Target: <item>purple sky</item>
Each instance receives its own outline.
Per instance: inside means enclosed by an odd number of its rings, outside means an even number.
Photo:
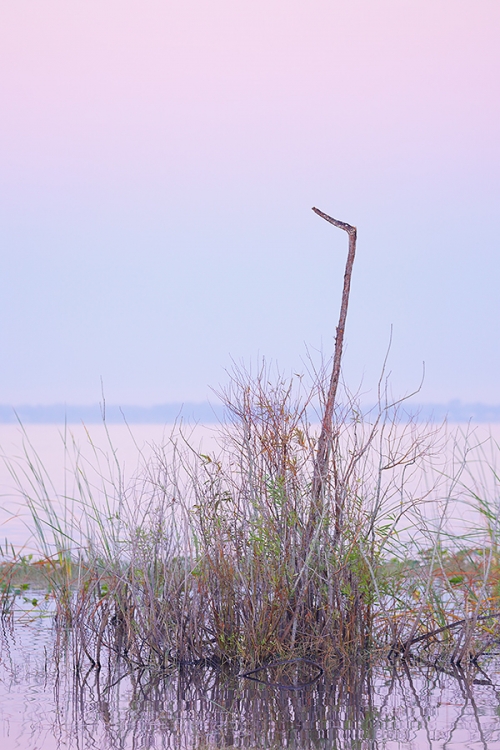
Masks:
[[[204,400],[222,382],[232,358],[253,363],[263,354],[287,371],[301,371],[305,345],[331,353],[346,251],[346,236],[313,215],[311,205],[358,226],[359,239],[347,333],[345,375],[352,388],[374,389],[393,325],[394,333],[389,364],[396,394],[414,389],[426,361],[426,378],[420,399],[499,402],[500,236],[500,4],[497,0],[331,1],[139,0],[3,0],[0,9],[0,403],[90,403],[99,400],[102,377],[108,402],[148,404],[181,400]]]

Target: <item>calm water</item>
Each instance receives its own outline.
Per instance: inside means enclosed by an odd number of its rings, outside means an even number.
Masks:
[[[0,640],[0,747],[4,750],[27,750],[167,748],[183,750],[214,748],[328,748],[372,750],[470,748],[500,750],[500,663],[493,658],[468,674],[450,666],[437,669],[425,666],[390,665],[386,660],[368,669],[362,666],[326,675],[309,687],[297,690],[273,687],[222,673],[210,668],[199,668],[158,676],[142,671],[130,671],[125,664],[112,660],[100,670],[75,671],[67,634],[57,632],[48,607],[45,617],[33,617],[21,598],[15,624],[5,622]],[[269,681],[274,680],[271,670],[260,675]]]

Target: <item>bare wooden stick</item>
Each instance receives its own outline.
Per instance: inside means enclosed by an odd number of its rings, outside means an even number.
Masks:
[[[349,236],[349,246],[344,278],[344,282],[339,321],[336,331],[335,347],[332,372],[316,455],[313,480],[313,499],[317,502],[321,499],[330,451],[333,426],[333,414],[340,375],[340,371],[343,347],[344,334],[349,298],[352,270],[355,256],[357,233],[356,227],[335,219],[331,217],[314,207],[312,210],[319,216],[335,226],[347,232]]]

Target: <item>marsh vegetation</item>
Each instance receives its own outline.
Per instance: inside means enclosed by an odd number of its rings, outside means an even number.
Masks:
[[[377,406],[366,413],[340,380],[340,363],[356,232],[349,232],[350,250],[334,356],[331,364],[287,379],[264,364],[254,373],[235,368],[219,397],[226,410],[214,451],[202,452],[190,441],[189,430],[181,424],[134,476],[125,476],[111,441],[106,455],[94,446],[94,465],[83,459],[69,432],[64,437],[73,480],[63,493],[56,491],[25,431],[25,456],[8,464],[31,515],[38,551],[29,557],[5,548],[0,573],[0,604],[4,623],[12,620],[20,598],[31,613],[48,612],[55,625],[57,658],[69,659],[76,675],[104,670],[112,679],[147,679],[150,686],[165,678],[183,680],[204,672],[292,691],[309,688],[324,675],[362,675],[381,659],[422,668],[475,673],[496,648],[500,637],[500,499],[496,441],[476,442],[473,431],[457,434],[408,416],[405,399],[393,401],[385,375],[380,379]]]
[[[71,442],[74,483],[71,496],[57,497],[44,470],[26,442],[26,461],[10,467],[31,512],[37,537],[38,556],[5,558],[1,568],[2,614],[9,618],[14,602],[34,580],[43,581],[54,602],[57,625],[71,635],[75,664],[99,666],[113,655],[134,667],[159,672],[207,663],[242,673],[277,660],[307,659],[324,666],[355,661],[376,653],[465,664],[493,648],[499,635],[497,619],[500,608],[498,476],[493,462],[498,449],[493,440],[475,445],[473,434],[459,436],[397,416],[405,402],[396,407],[387,401],[366,417],[351,398],[337,406],[320,500],[313,494],[321,404],[329,392],[320,373],[314,375],[312,388],[305,389],[304,378],[273,378],[265,367],[254,376],[236,370],[222,396],[228,417],[218,432],[218,449],[207,454],[196,451],[180,428],[133,477],[125,478],[113,451],[91,471]],[[458,533],[457,508],[471,510]],[[441,463],[444,451],[452,460]]]

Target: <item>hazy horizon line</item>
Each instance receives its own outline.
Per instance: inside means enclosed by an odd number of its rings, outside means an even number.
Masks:
[[[207,401],[185,401],[183,402],[170,402],[150,406],[105,404],[97,403],[86,405],[56,403],[47,405],[37,404],[21,404],[16,406],[0,404],[0,424],[13,424],[17,422],[29,424],[100,423],[104,421],[111,423],[152,424],[169,424],[181,421],[211,424],[223,421],[226,414],[226,408],[221,404],[213,404]],[[446,419],[452,422],[471,422],[489,423],[500,422],[500,406],[481,402],[464,403],[457,399],[453,399],[446,403],[435,402],[402,404],[397,416],[399,421],[414,420],[421,422],[440,422]],[[361,408],[365,414],[369,414],[375,407],[369,404],[362,404]],[[311,414],[318,412],[311,408]]]

